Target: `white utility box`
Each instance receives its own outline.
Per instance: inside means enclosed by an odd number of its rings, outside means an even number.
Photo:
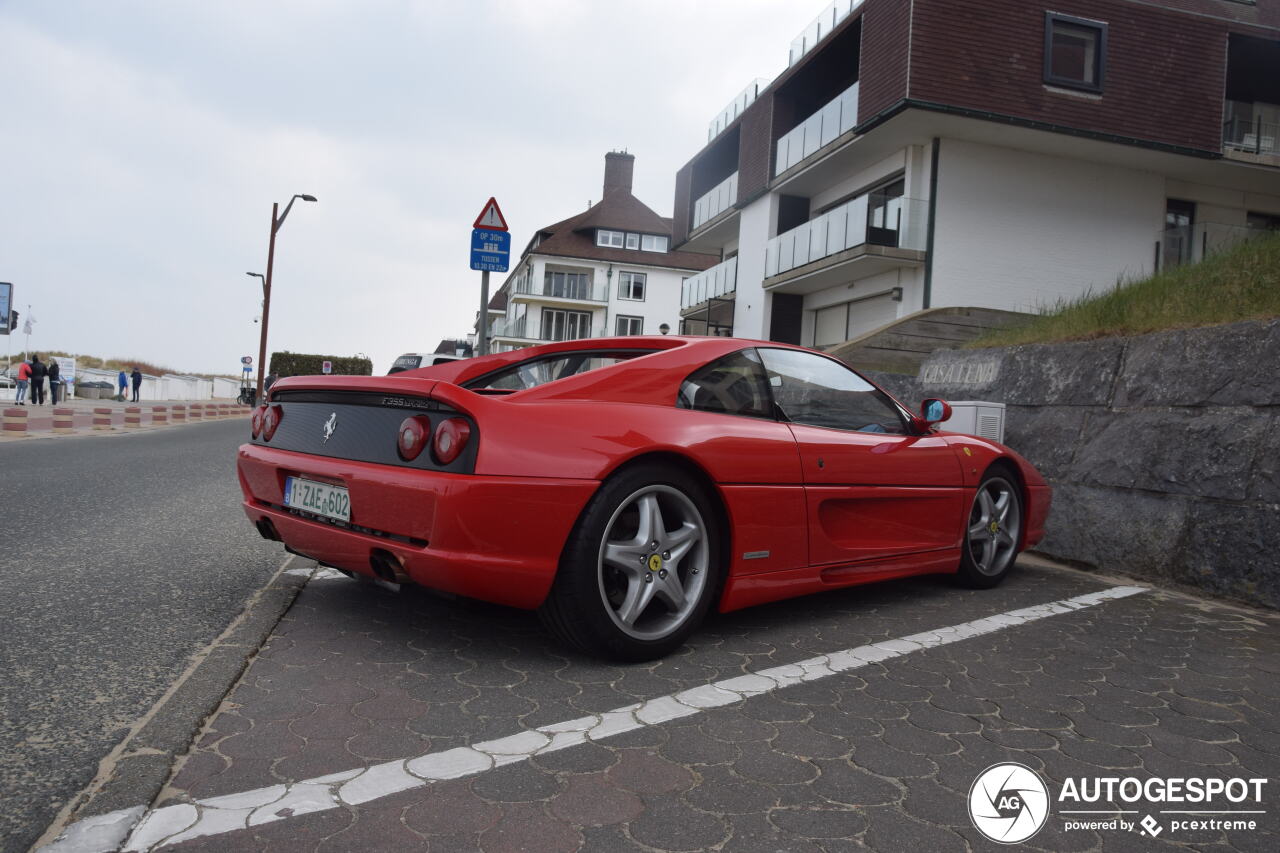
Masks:
[[[943,430],[973,435],[1003,443],[1005,424],[1005,403],[982,401],[947,401],[952,409],[952,416],[938,427]]]

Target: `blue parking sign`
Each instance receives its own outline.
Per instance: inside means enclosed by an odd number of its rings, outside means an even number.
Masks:
[[[509,232],[486,229],[474,229],[472,235],[470,269],[480,271],[507,272],[509,268],[510,248],[511,240]]]

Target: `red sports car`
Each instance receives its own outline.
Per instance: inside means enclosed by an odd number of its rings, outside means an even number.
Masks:
[[[628,660],[652,659],[678,648],[712,606],[724,611],[831,588],[923,573],[956,573],[968,586],[989,587],[1001,582],[1019,551],[1041,540],[1051,489],[1032,466],[1005,446],[978,437],[934,431],[951,411],[943,401],[926,400],[916,415],[840,361],[808,349],[770,342],[669,336],[590,339],[550,344],[379,377],[310,376],[281,379],[252,417],[252,440],[239,449],[238,470],[246,513],[263,535],[329,567],[539,611],[550,630],[586,653]]]

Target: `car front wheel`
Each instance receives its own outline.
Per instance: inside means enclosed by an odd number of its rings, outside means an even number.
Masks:
[[[719,587],[719,576],[716,516],[702,487],[684,472],[664,466],[642,466],[624,471],[606,482],[587,507],[568,544],[555,583],[541,612],[545,623],[563,639],[586,653],[627,661],[653,660],[678,648],[704,617]]]

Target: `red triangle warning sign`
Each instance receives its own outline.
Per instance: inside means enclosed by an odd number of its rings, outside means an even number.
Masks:
[[[501,231],[508,231],[508,227],[495,198],[491,197],[474,223],[473,228]]]

